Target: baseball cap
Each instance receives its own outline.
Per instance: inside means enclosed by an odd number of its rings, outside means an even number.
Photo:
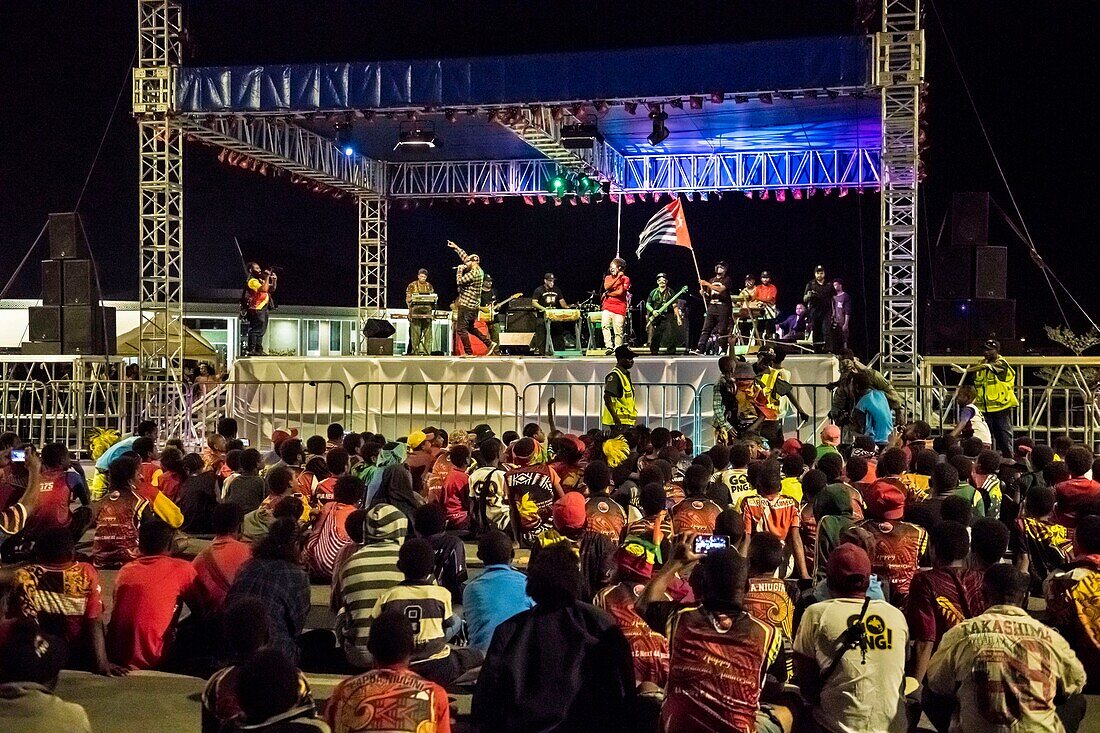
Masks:
[[[841,437],[841,432],[839,427],[833,424],[829,424],[822,428],[820,436],[823,444],[834,446],[839,445]]]
[[[824,266],[822,265],[817,265],[814,270],[815,274],[817,272],[824,272],[825,270]]]
[[[666,279],[667,281],[668,277],[667,274],[663,272],[656,274],[656,279]]]
[[[752,366],[746,362],[738,362],[735,367],[733,376],[734,380],[756,380],[756,374]]]
[[[299,433],[297,428],[276,427],[278,428],[273,429],[270,435],[271,442],[276,446],[289,439],[296,438]]]
[[[579,492],[571,490],[553,504],[553,523],[558,530],[567,529],[579,529],[585,525],[587,518],[584,496]]]
[[[416,430],[409,434],[406,441],[409,449],[415,449],[427,440],[427,436],[424,431]]]
[[[864,594],[869,584],[871,569],[871,561],[865,550],[856,544],[846,543],[840,545],[832,550],[829,555],[826,575],[829,588],[838,592],[848,594]]]
[[[790,438],[785,440],[781,447],[781,453],[786,456],[799,455],[803,444],[796,438]]]
[[[422,274],[426,275],[430,274],[426,268],[421,268],[418,270],[418,274]]]
[[[866,504],[867,514],[876,519],[887,520],[900,520],[904,514],[905,500],[905,495],[901,488],[888,481],[876,481],[865,491],[864,496]]]
[[[545,278],[543,279],[555,279],[555,277],[554,273],[550,272],[546,272],[543,277]]]
[[[625,358],[634,359],[638,355],[625,345],[621,345],[615,349],[614,355],[616,359],[627,359]]]
[[[475,437],[476,444],[479,444],[490,438],[495,437],[495,433],[488,424],[482,423],[474,427],[471,432]]]
[[[770,272],[766,270],[765,270],[761,272],[760,277],[763,278],[770,278]]]

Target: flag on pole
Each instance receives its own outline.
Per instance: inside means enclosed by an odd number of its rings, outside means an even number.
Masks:
[[[639,259],[646,247],[651,243],[659,243],[692,249],[692,245],[680,199],[676,198],[669,204],[661,208],[649,221],[643,229],[639,237],[639,245],[636,251],[636,255]]]

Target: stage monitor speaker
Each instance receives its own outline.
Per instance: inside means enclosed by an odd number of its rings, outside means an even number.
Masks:
[[[535,311],[514,311],[510,309],[505,312],[504,331],[517,332],[533,332],[540,327],[539,320]]]
[[[971,300],[970,315],[970,338],[976,345],[981,346],[987,339],[997,339],[1003,344],[1016,340],[1016,301],[1001,299],[994,300],[982,299]]]
[[[110,355],[116,352],[115,308],[102,308],[97,305],[73,305],[62,307],[62,349],[64,354],[85,354]]]
[[[513,331],[509,332],[501,332],[499,336],[499,342],[502,352],[511,355],[526,354],[530,353],[534,336],[534,332]]]
[[[363,328],[363,334],[368,339],[385,339],[393,336],[396,330],[392,323],[384,319],[368,318]]]
[[[367,355],[378,356],[394,356],[394,339],[392,336],[384,337],[375,337],[369,336],[365,338],[363,354]]]
[[[62,331],[62,318],[60,306],[33,306],[28,309],[29,340],[35,342],[60,342]]]
[[[42,304],[46,306],[55,306],[62,305],[64,274],[63,276],[64,260],[59,260],[48,259],[41,262],[42,287]]]
[[[1007,298],[1007,279],[1008,251],[1006,247],[987,246],[975,247],[974,290],[973,296],[980,299],[997,299],[1002,300]]]
[[[988,241],[989,209],[989,192],[971,192],[969,193],[954,193],[952,201],[951,245],[956,247],[965,246],[970,247],[987,245]]]
[[[972,283],[973,250],[966,247],[939,247],[934,250],[933,275],[933,285],[934,297],[938,299],[950,299],[969,298],[973,294],[971,289]]]
[[[78,214],[71,212],[66,213],[50,213],[48,219],[48,229],[50,257],[54,259],[88,258],[89,254],[87,243],[82,222]]]
[[[924,352],[930,355],[961,354],[969,353],[970,311],[970,299],[936,299],[928,302],[923,318],[925,326],[925,341]]]

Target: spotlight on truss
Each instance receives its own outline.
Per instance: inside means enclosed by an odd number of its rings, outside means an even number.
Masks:
[[[440,147],[441,143],[435,133],[434,126],[430,122],[411,121],[401,123],[399,130],[398,142],[394,146],[395,151],[399,149],[424,150]]]
[[[710,99],[711,103],[716,104],[721,104],[724,100],[724,94],[721,92],[714,92],[710,94]]]
[[[668,114],[658,107],[658,109],[650,112],[649,116],[652,121],[652,131],[647,140],[651,146],[657,146],[669,137],[670,133],[665,123],[668,118]]]
[[[358,146],[354,139],[352,123],[348,121],[343,121],[334,123],[334,128],[336,136],[336,145],[342,151],[345,156],[351,157],[358,153]]]
[[[683,110],[684,105],[683,98],[675,98],[671,100],[670,99],[669,104],[674,108]]]
[[[622,103],[624,108],[627,113],[632,115],[636,114],[638,103],[631,101]]]

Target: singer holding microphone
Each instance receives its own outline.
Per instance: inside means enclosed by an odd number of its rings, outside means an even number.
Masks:
[[[456,281],[459,291],[456,333],[466,356],[473,355],[469,336],[471,333],[484,344],[487,350],[486,355],[492,354],[497,346],[485,335],[478,331],[475,325],[481,303],[481,294],[485,274],[480,265],[480,258],[475,254],[468,254],[453,241],[447,241],[448,246],[456,252],[463,263],[456,267]]]
[[[247,263],[248,277],[241,301],[241,316],[245,320],[247,338],[245,356],[264,356],[262,341],[267,329],[271,302],[271,293],[277,289],[277,275],[270,270],[263,270],[257,262]]]
[[[608,272],[603,279],[603,293],[601,303],[601,324],[606,355],[613,355],[616,349],[623,344],[623,330],[629,307],[629,293],[631,282],[624,272],[625,262],[622,258],[616,258],[611,261]]]

